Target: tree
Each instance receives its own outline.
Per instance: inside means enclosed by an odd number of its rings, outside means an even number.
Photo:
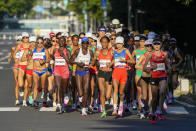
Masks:
[[[76,13],[78,17],[81,22],[84,22],[84,11],[85,11],[89,14],[90,18],[94,19],[95,20],[98,22],[103,22],[103,10],[101,6],[101,0],[77,0],[73,1],[69,0],[68,9],[75,12]],[[107,0],[107,8],[108,6],[107,10],[108,12],[112,9],[111,8],[109,0]]]
[[[3,14],[7,14],[9,16],[15,16],[13,15],[19,16],[23,15],[25,13],[29,13],[27,12],[31,10],[33,6],[36,1],[36,0],[31,1],[29,0],[1,0],[0,3],[0,16],[1,18],[5,15]]]

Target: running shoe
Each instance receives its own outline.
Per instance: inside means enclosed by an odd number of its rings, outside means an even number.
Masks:
[[[144,104],[140,98],[140,103],[142,108],[144,108]]]
[[[24,96],[24,88],[20,88],[19,91],[20,89],[20,94],[19,92],[20,97]]]
[[[106,111],[103,111],[101,115],[101,118],[106,118],[107,114]]]
[[[168,105],[172,104],[172,98],[169,98],[168,101]]]
[[[136,100],[133,100],[132,103],[132,108],[133,110],[137,110],[137,104]]]
[[[64,99],[64,104],[67,105],[68,105],[69,101],[69,97],[67,96],[65,96]]]
[[[79,102],[82,103],[83,99],[83,97],[79,97]]]
[[[140,113],[140,119],[145,119],[145,117],[144,113]]]
[[[45,98],[44,97],[44,92],[42,90],[41,99]]]
[[[29,96],[28,98],[29,104],[31,104],[32,105],[34,101],[32,96]]]
[[[57,106],[55,101],[54,103],[53,101],[53,107],[56,107]]]
[[[115,108],[112,113],[112,116],[116,116],[117,114],[117,110],[119,109]]]
[[[160,120],[164,120],[165,119],[162,115],[161,113],[156,113],[157,118]]]
[[[62,108],[60,104],[57,104],[56,110],[57,114],[61,114],[62,112]]]
[[[166,111],[168,108],[168,107],[166,103],[167,102],[164,102],[163,107]]]
[[[93,110],[94,112],[98,112],[99,110],[99,106],[98,108],[97,104],[94,104]]]
[[[122,117],[123,115],[123,106],[120,106],[118,110],[118,117]]]
[[[43,104],[44,107],[48,107],[48,105],[46,101],[44,101]]]
[[[76,110],[76,104],[72,104],[72,110]]]
[[[38,104],[35,100],[32,105],[34,107],[38,107]]]
[[[16,106],[20,105],[20,104],[19,100],[16,100],[15,103]]]
[[[149,114],[149,116],[151,124],[155,124],[156,122],[156,116],[152,114]]]
[[[82,108],[82,116],[87,116],[88,115],[86,111],[86,108]]]
[[[27,104],[25,100],[23,100],[23,105],[21,106],[26,107],[27,107]]]

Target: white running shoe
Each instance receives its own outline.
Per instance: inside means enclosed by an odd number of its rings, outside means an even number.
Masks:
[[[25,100],[23,100],[23,105],[21,106],[27,107],[27,104]]]
[[[20,104],[19,100],[16,100],[15,103],[16,107],[18,105],[20,105]]]
[[[166,111],[168,108],[168,107],[166,103],[167,102],[164,102],[163,107]]]
[[[144,113],[140,113],[140,119],[145,119]]]
[[[88,115],[86,111],[86,108],[82,108],[82,116],[87,116]]]
[[[121,117],[123,116],[123,106],[120,106],[118,110],[118,116]]]

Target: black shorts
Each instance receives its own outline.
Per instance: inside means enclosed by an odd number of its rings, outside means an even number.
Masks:
[[[159,86],[160,81],[163,80],[167,80],[167,77],[163,77],[159,78],[151,78],[150,83],[150,84],[155,86]]]
[[[98,73],[98,78],[104,78],[106,82],[112,83],[112,71],[105,71],[99,70]]]
[[[143,79],[148,85],[151,81],[151,77],[141,77],[142,81]]]

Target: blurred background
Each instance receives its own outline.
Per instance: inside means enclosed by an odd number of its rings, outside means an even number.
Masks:
[[[0,39],[15,39],[18,34],[23,31],[29,32],[30,34],[43,35],[50,32],[67,32],[72,33],[89,32],[96,32],[97,27],[101,25],[105,25],[108,29],[115,28],[120,28],[124,30],[128,29],[136,32],[143,33],[151,31],[154,31],[158,33],[168,33],[173,36],[177,38],[179,47],[184,48],[184,52],[190,53],[191,55],[195,55],[194,48],[190,48],[195,44],[194,40],[195,30],[195,17],[196,13],[195,9],[196,5],[194,0],[0,0]]]

